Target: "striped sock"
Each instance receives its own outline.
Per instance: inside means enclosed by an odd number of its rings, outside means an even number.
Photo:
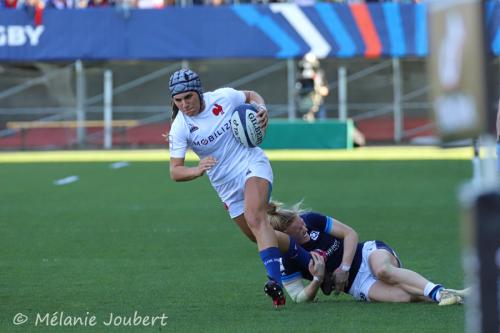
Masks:
[[[425,287],[424,290],[424,296],[428,297],[435,301],[435,302],[439,302],[441,298],[441,290],[444,289],[442,285],[429,282]]]

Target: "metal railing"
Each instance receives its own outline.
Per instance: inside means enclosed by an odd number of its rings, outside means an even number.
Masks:
[[[30,108],[26,107],[18,108],[0,108],[0,115],[30,114],[33,116],[54,113],[53,115],[37,118],[38,121],[48,121],[74,119],[79,124],[75,141],[68,144],[85,147],[87,139],[104,138],[106,148],[111,148],[113,143],[109,141],[112,134],[112,126],[105,125],[102,131],[92,133],[90,138],[86,135],[84,123],[88,115],[100,113],[103,119],[114,119],[113,114],[140,113],[149,116],[143,117],[138,121],[140,125],[169,120],[169,112],[165,112],[168,106],[113,106],[112,99],[116,96],[142,87],[147,83],[161,78],[165,78],[179,67],[189,65],[185,61],[171,64],[147,73],[116,86],[104,79],[104,87],[102,92],[87,98],[87,83],[85,66],[80,60],[73,64],[27,81],[0,92],[0,100],[23,92],[37,85],[44,84],[53,79],[62,71],[75,71],[75,106]],[[394,125],[393,141],[397,143],[402,141],[406,136],[412,136],[429,129],[428,125],[404,132],[404,111],[414,109],[429,107],[429,103],[412,101],[428,92],[429,87],[425,86],[413,91],[403,94],[401,65],[399,59],[388,59],[349,74],[349,65],[340,66],[337,72],[337,80],[331,81],[329,85],[330,91],[338,90],[338,100],[336,105],[328,104],[328,109],[338,111],[338,117],[345,120],[350,117],[355,121],[365,120],[393,113]],[[269,104],[271,118],[285,115],[289,119],[297,119],[295,79],[296,61],[291,58],[264,66],[235,80],[229,81],[224,85],[238,88],[284,71],[287,78],[286,91],[287,104]],[[357,81],[381,72],[392,67],[393,99],[383,103],[367,103],[349,102],[349,86],[353,86]],[[0,130],[0,137],[14,134],[16,130],[10,129]],[[352,110],[362,110],[366,112],[350,116]],[[108,80],[112,77],[112,72],[107,72]],[[104,103],[106,94],[109,99]],[[98,106],[102,102],[107,106]],[[105,117],[104,109],[108,112]]]

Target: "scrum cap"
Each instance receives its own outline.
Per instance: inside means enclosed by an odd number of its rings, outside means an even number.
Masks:
[[[183,93],[189,91],[194,91],[198,93],[201,99],[203,92],[203,90],[200,79],[198,74],[193,71],[189,69],[180,69],[172,74],[169,81],[169,86],[170,92],[172,97],[178,94]]]

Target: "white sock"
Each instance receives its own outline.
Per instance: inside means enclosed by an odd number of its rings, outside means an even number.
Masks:
[[[431,298],[432,298],[436,301],[439,302],[441,298],[441,289],[442,287],[440,285],[430,282],[425,286],[424,291],[424,296]],[[435,296],[434,294],[434,298],[430,295],[433,290],[438,286],[441,287],[441,288],[437,290]]]

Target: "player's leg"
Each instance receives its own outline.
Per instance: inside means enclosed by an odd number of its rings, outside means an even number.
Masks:
[[[398,285],[392,285],[378,279],[373,273],[370,267],[369,260],[370,256],[376,249],[375,242],[369,241],[364,244],[362,252],[362,260],[357,274],[349,290],[349,294],[353,296],[357,300],[368,301],[391,302],[408,302],[421,300],[423,298],[411,294]]]
[[[273,298],[273,301],[276,306],[280,305],[284,305],[285,301],[284,293],[281,286],[282,284],[281,280],[280,263],[281,254],[278,245],[278,241],[273,229],[268,221],[267,214],[267,209],[270,187],[269,182],[265,179],[257,177],[249,177],[245,183],[244,200],[244,217],[249,228],[255,237],[260,255],[269,277],[272,281],[268,282],[265,287],[266,293]]]
[[[406,288],[406,291],[414,295],[423,295],[423,291],[428,282],[427,280],[417,273],[414,272],[407,269],[400,268],[397,258],[387,251],[383,249],[377,249],[370,254],[369,261],[370,268],[377,279],[391,285],[400,285]]]
[[[277,247],[278,245],[277,238],[272,227],[268,222],[267,215],[267,210],[269,194],[269,182],[265,179],[257,177],[251,177],[246,182],[244,196],[244,217],[249,228],[255,237],[259,250],[262,250],[271,247]]]
[[[409,293],[401,287],[397,285],[388,284],[382,281],[378,281],[373,284],[369,290],[368,294],[371,301],[386,302],[416,302],[428,300],[426,297],[413,295]]]
[[[309,262],[311,259],[311,255],[305,250],[297,244],[296,244],[295,240],[288,235],[282,232],[274,230],[275,234],[277,238],[278,243],[278,247],[283,258],[292,258],[298,262],[301,267],[308,269]],[[241,229],[241,230],[251,241],[256,242],[256,239],[246,221],[243,214],[233,219]]]
[[[252,242],[256,243],[256,239],[252,231],[248,225],[243,214],[242,214],[237,217],[233,219],[239,227],[243,234],[247,236]]]
[[[391,253],[385,249],[377,249],[370,254],[369,261],[370,268],[377,279],[387,284],[399,286],[408,293],[415,296],[422,296],[427,297],[437,302],[440,302],[441,296],[442,286],[431,282],[419,274],[413,271],[399,267],[399,260]]]

